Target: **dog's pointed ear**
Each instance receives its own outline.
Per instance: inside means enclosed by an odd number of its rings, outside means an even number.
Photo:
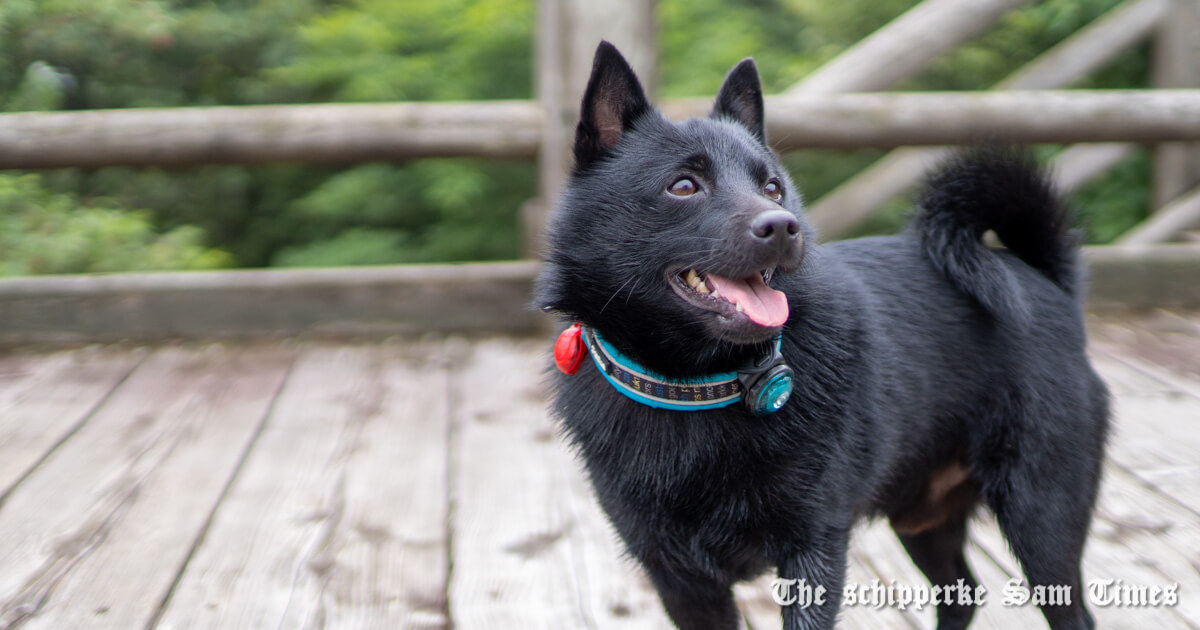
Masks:
[[[712,118],[728,118],[745,126],[762,144],[766,145],[763,98],[760,77],[755,63],[752,58],[746,58],[734,67],[727,75],[718,93],[712,114]]]
[[[650,107],[641,84],[629,64],[611,43],[602,40],[595,54],[593,68],[582,102],[580,122],[577,127],[574,149],[576,168],[583,168],[612,149],[637,118],[648,111]]]

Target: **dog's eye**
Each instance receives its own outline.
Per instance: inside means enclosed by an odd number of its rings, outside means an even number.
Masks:
[[[698,185],[691,178],[683,177],[671,184],[667,191],[672,195],[678,197],[688,197],[694,195],[698,190]]]
[[[781,200],[783,195],[783,190],[780,184],[777,180],[771,180],[764,186],[763,191],[767,197],[777,202]]]

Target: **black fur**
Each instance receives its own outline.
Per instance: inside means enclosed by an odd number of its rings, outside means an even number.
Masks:
[[[1068,233],[1069,216],[1034,163],[1007,150],[979,150],[958,156],[928,182],[911,234],[818,245],[803,216],[800,196],[764,140],[761,91],[752,61],[744,61],[726,77],[711,118],[672,123],[649,107],[632,71],[611,45],[600,45],[575,143],[577,166],[550,228],[546,264],[537,284],[539,304],[598,330],[620,350],[654,370],[676,379],[734,369],[766,351],[777,331],[695,307],[670,285],[680,268],[738,278],[774,266],[773,287],[786,293],[791,315],[782,329],[784,356],[798,379],[791,399],[780,412],[760,418],[737,406],[702,412],[663,411],[633,402],[607,384],[589,360],[575,376],[555,374],[552,407],[585,463],[596,494],[632,556],[646,568],[672,620],[681,628],[735,628],[738,620],[730,585],[776,566],[780,576],[827,587],[827,605],[783,608],[785,629],[828,628],[834,624],[844,579],[849,531],[860,517],[889,517],[910,554],[934,584],[974,583],[961,552],[967,520],[980,503],[993,511],[1031,583],[1072,586],[1072,604],[1042,611],[1054,628],[1092,628],[1083,600],[1079,564],[1098,485],[1108,417],[1106,388],[1087,363],[1074,239]],[[746,233],[758,216],[783,211],[799,230],[765,244]],[[940,607],[939,628],[964,628],[972,609]],[[680,198],[666,191],[682,177],[697,183],[697,194]],[[930,486],[931,477],[961,481],[939,498]],[[990,250],[979,239],[990,228],[1010,250]],[[772,180],[784,189],[778,202],[763,194]]]

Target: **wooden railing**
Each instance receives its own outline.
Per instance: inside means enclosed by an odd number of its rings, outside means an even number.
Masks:
[[[1195,31],[1181,27],[1200,19],[1200,0],[1129,0],[1002,81],[990,93],[844,94],[882,90],[917,73],[936,57],[971,37],[1026,0],[926,0],[768,102],[768,131],[778,150],[959,144],[993,136],[1019,142],[1157,144],[1155,198],[1162,208],[1121,242],[1138,243],[1166,241],[1200,221],[1200,189],[1189,190],[1200,181],[1200,73]],[[592,45],[603,36],[621,41],[643,73],[653,77],[652,2],[598,3],[575,0],[543,0],[539,42],[540,102],[423,103],[185,108],[0,114],[0,169],[274,162],[338,163],[457,156],[542,160],[542,199],[555,199],[568,165],[566,148]],[[906,191],[945,149],[899,148],[809,206],[810,217],[826,239],[848,235],[889,200]],[[1183,89],[1111,92],[1045,91],[1066,87],[1106,65],[1121,52],[1157,34],[1156,82]],[[1111,167],[1134,149],[1132,144],[1075,147],[1055,160],[1067,189],[1075,188]],[[665,112],[678,118],[707,112],[707,100],[664,102]],[[526,214],[532,235],[539,231],[546,213],[544,202]]]
[[[484,157],[534,159],[542,140],[544,116],[533,102],[497,102],[217,107],[7,114],[0,117],[0,168],[50,168],[113,165],[187,165],[281,161],[319,163],[409,159],[421,157]],[[1200,141],[1200,90],[1076,90],[1072,91],[898,92],[766,97],[768,134],[775,149],[888,147],[964,143],[990,135],[1027,143]],[[712,103],[707,98],[664,101],[661,108],[672,118],[707,115]]]
[[[407,265],[322,269],[275,269],[29,277],[0,280],[0,351],[5,345],[131,342],[153,342],[169,339],[204,339],[312,336],[342,338],[475,332],[516,334],[536,331],[549,322],[530,301],[538,263],[522,262],[451,265]],[[1195,246],[1175,245],[1085,247],[1084,258],[1090,269],[1088,304],[1090,310],[1200,306],[1200,256]]]
[[[926,0],[790,88],[767,99],[767,131],[779,151],[813,147],[901,147],[809,206],[810,216],[828,239],[848,234],[891,198],[906,191],[945,149],[941,146],[997,137],[1019,142],[1079,143],[1055,159],[1060,186],[1070,191],[1116,164],[1139,144],[1155,144],[1155,213],[1117,242],[1128,247],[1091,247],[1084,253],[1092,268],[1091,306],[1200,305],[1200,247],[1143,245],[1171,240],[1200,223],[1200,27],[1200,0],[1129,0],[987,91],[967,93],[886,93],[880,91],[920,72],[932,59],[969,39],[1026,0]],[[566,174],[575,112],[596,40],[614,40],[643,76],[654,78],[653,1],[540,0],[537,101],[187,108],[0,114],[0,169],[276,162],[340,163],[462,156],[540,161],[540,199],[555,199]],[[0,281],[0,343],[303,334],[385,334],[423,330],[526,330],[539,321],[527,302],[536,264],[524,263],[315,270],[266,270],[25,278]],[[1156,39],[1156,90],[1061,91],[1150,36]],[[665,100],[663,110],[674,118],[707,114],[709,99]],[[550,204],[535,200],[524,211],[531,242],[536,240]]]

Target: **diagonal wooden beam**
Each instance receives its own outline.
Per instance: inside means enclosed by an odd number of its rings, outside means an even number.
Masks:
[[[1183,231],[1200,226],[1200,185],[1189,192],[1176,198],[1175,200],[1158,210],[1147,219],[1117,239],[1113,245],[1141,245],[1167,242]]]
[[[1029,0],[925,0],[859,42],[782,93],[783,96],[795,96],[883,90],[904,79],[915,75],[925,68],[932,59],[981,33],[1007,12],[1023,4]]]
[[[1129,0],[1043,54],[997,84],[994,89],[1018,90],[1045,89],[1064,87],[1105,66],[1124,50],[1149,36],[1162,22],[1170,6],[1170,0]],[[827,240],[846,236],[887,202],[906,191],[931,167],[947,154],[948,149],[922,149],[902,148],[894,151],[812,204],[809,211],[810,217]],[[1089,155],[1088,148],[1073,152],[1057,165],[1058,170],[1071,172],[1076,186],[1102,171],[1081,172],[1084,167],[1106,168],[1113,153],[1112,148],[1100,148],[1097,155]]]

